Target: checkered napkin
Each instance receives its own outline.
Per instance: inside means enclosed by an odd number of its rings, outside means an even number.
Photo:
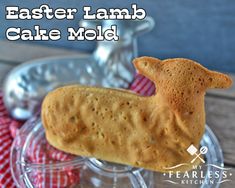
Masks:
[[[0,187],[5,188],[16,187],[13,181],[10,170],[10,150],[13,140],[17,133],[19,129],[23,123],[15,120],[9,117],[9,115],[4,106],[2,98],[2,93],[0,90]],[[49,187],[53,188],[66,187],[71,187],[79,183],[79,170],[66,169],[66,171],[60,172],[51,172],[48,174],[43,173],[39,171],[32,175],[33,183],[35,187],[40,188],[45,188]],[[57,150],[51,146],[44,140],[38,140],[34,139],[29,145],[27,152],[27,156],[29,161],[33,163],[43,163],[41,164],[49,163],[53,163],[62,161],[66,161],[74,158],[75,156],[67,154],[63,152]],[[155,91],[154,84],[142,75],[136,75],[134,82],[131,85],[130,89],[142,95],[148,96],[152,95]]]

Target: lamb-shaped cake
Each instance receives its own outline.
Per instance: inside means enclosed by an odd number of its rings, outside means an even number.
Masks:
[[[47,140],[51,145],[60,150],[73,154],[89,157],[94,157],[103,160],[163,172],[169,167],[184,163],[189,163],[194,157],[187,152],[187,148],[192,144],[198,148],[205,128],[205,119],[204,98],[206,90],[210,88],[227,88],[231,86],[232,81],[227,75],[209,70],[192,60],[179,58],[162,60],[149,57],[141,57],[134,59],[133,63],[139,73],[147,77],[155,83],[156,87],[156,95],[148,97],[140,96],[127,90],[122,90],[74,85],[59,88],[51,92],[45,97],[42,107],[42,120],[45,130]],[[191,167],[184,167],[177,170],[188,171]],[[199,163],[199,160],[195,160],[194,165]]]

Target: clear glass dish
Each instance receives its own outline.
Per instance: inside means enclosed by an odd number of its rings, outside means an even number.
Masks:
[[[175,175],[171,175],[164,173],[159,173],[145,170],[98,160],[94,158],[85,158],[64,153],[57,150],[48,144],[45,138],[44,130],[40,118],[39,114],[26,122],[20,130],[13,143],[11,151],[11,170],[14,181],[17,187],[23,188],[56,187],[62,187],[91,188],[100,187],[104,188],[108,187],[123,188],[142,188],[165,187],[173,187],[178,183],[177,187],[189,187],[189,184],[182,183],[182,178],[180,179]],[[200,174],[204,173],[201,183],[194,184],[190,184],[190,187],[218,187],[222,177],[223,161],[223,155],[219,144],[215,136],[209,127],[206,125],[206,130],[200,145],[208,147],[208,151],[204,156],[205,164],[202,164],[200,169],[193,169]],[[219,176],[212,175],[215,171]],[[197,180],[192,180],[195,182],[201,178],[197,177]]]

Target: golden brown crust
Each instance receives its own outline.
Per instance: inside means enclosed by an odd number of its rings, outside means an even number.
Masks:
[[[205,120],[204,103],[204,94],[206,89],[210,87],[227,87],[231,84],[231,80],[226,75],[210,71],[198,64],[190,60],[184,59],[171,59],[162,61],[158,59],[146,57],[134,59],[134,63],[139,72],[150,78],[156,83],[158,92],[155,96],[149,97],[144,97],[125,91],[110,89],[89,87],[76,85],[66,86],[55,90],[47,95],[43,101],[42,110],[42,120],[45,128],[47,140],[55,147],[69,153],[78,155],[95,157],[103,160],[135,166],[157,171],[166,171],[166,167],[173,166],[182,163],[190,163],[193,157],[186,152],[187,148],[192,144],[198,146],[204,131]],[[183,168],[177,170],[186,170],[191,167]],[[200,162],[196,160],[194,164]]]

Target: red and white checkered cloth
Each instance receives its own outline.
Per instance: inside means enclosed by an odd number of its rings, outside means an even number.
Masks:
[[[17,133],[19,129],[23,123],[15,120],[9,117],[9,115],[4,106],[2,98],[2,93],[0,90],[0,187],[5,188],[16,187],[13,181],[10,170],[10,150],[13,140]],[[44,140],[38,140],[34,139],[29,145],[27,153],[27,156],[30,161],[34,163],[52,163],[60,161],[65,161],[73,158],[75,156],[67,154],[63,152],[59,151],[51,146]],[[79,183],[79,170],[66,169],[66,171],[60,172],[52,172],[48,174],[45,174],[40,171],[32,175],[34,180],[35,187],[41,188],[54,187],[52,188],[66,187],[70,187],[75,184]],[[133,91],[138,93],[142,95],[149,96],[155,93],[155,87],[153,83],[142,75],[136,75],[135,79],[130,88]]]

